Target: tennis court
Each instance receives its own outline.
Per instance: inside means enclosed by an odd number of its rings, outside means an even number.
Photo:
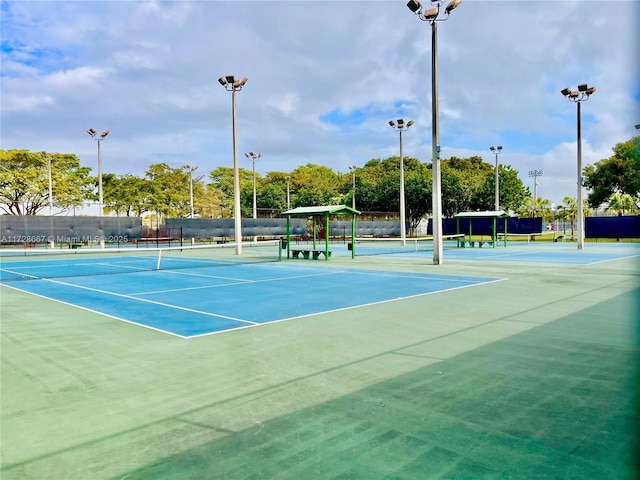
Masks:
[[[535,241],[521,242],[507,242],[506,248],[502,240],[493,248],[485,241],[481,242],[475,241],[473,247],[460,248],[456,239],[445,239],[443,243],[447,258],[455,260],[475,260],[561,264],[591,264],[613,260],[624,259],[632,260],[640,254],[640,243],[624,243],[590,244],[588,248],[582,251],[577,251],[575,243],[560,243]],[[433,249],[431,237],[423,238],[408,238],[404,246],[399,239],[368,238],[358,239],[356,243],[356,251],[358,256],[402,255],[414,257],[427,257],[432,256]],[[333,254],[340,255],[352,255],[345,241],[344,245],[332,245]],[[458,237],[458,235],[451,235],[448,237]]]
[[[637,479],[638,470],[638,395],[640,266],[637,244],[587,244],[581,253],[572,245],[533,243],[504,248],[445,249],[445,265],[433,266],[430,251],[350,257],[347,247],[334,244],[331,260],[286,259],[230,265],[233,248],[225,266],[170,264],[157,271],[157,256],[138,262],[135,273],[113,274],[115,255],[73,277],[69,271],[55,275],[38,263],[61,261],[45,257],[16,266],[3,257],[1,268],[10,271],[0,284],[2,386],[1,473],[2,480],[80,479],[377,479]]]
[[[74,252],[66,255],[43,252],[34,259],[9,258],[0,265],[0,276],[12,288],[104,315],[115,319],[183,337],[191,337],[297,318],[323,313],[499,281],[493,278],[332,268],[276,263],[277,254],[264,258],[264,263],[233,261],[233,245],[223,249],[213,246],[208,248],[190,248],[140,249],[133,251],[115,251],[109,254],[81,255]],[[211,252],[227,254],[221,258],[212,258]],[[244,249],[264,248],[257,244],[251,244]],[[278,249],[277,244],[266,243]]]

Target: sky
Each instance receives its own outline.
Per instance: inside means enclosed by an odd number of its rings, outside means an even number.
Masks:
[[[150,165],[163,162],[172,167],[199,166],[195,174],[204,176],[217,167],[233,167],[232,96],[217,81],[224,74],[249,79],[236,98],[238,160],[242,168],[253,168],[244,152],[261,152],[255,168],[261,176],[270,171],[290,172],[311,162],[344,173],[373,159],[399,155],[399,136],[387,122],[400,118],[416,122],[403,136],[404,155],[431,162],[431,68],[432,28],[409,10],[405,0],[303,1],[1,1],[0,148],[73,153],[97,176],[97,147],[85,130],[111,131],[101,144],[103,173],[143,175]],[[498,162],[512,166],[533,194],[532,170],[541,170],[536,195],[557,204],[577,194],[577,107],[561,95],[561,89],[585,83],[598,89],[581,107],[584,166],[612,156],[612,147],[635,136],[640,119],[639,36],[640,1],[465,0],[445,21],[438,22],[438,73],[441,158],[479,156],[494,166],[495,156],[488,147],[503,145]]]

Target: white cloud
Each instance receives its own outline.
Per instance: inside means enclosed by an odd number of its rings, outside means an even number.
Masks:
[[[44,77],[43,82],[56,88],[64,90],[95,86],[106,76],[106,72],[100,68],[89,66],[55,72]]]

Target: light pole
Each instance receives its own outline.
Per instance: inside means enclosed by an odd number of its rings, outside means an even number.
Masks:
[[[287,210],[290,210],[290,176],[287,176],[285,177],[286,181],[286,185],[287,191],[286,189],[287,195],[286,197],[287,201]]]
[[[53,215],[53,201],[52,178],[52,160],[59,154],[57,153],[49,154],[43,151],[41,155],[47,159],[48,167],[48,198],[49,216],[52,217]],[[51,237],[49,241],[50,247],[54,249],[55,243],[52,230]]]
[[[189,176],[190,198],[190,218],[193,219],[194,217],[194,208],[193,185],[193,172],[198,169],[198,166],[184,165],[183,168],[189,172]]]
[[[101,147],[101,143],[106,137],[110,132],[110,130],[104,130],[98,137],[97,132],[94,128],[91,128],[86,131],[93,139],[97,141],[98,153],[98,179],[99,201],[99,217],[102,218],[104,214],[103,207],[103,196],[102,173]],[[100,235],[100,247],[105,249],[105,244],[104,235]]]
[[[584,217],[582,195],[582,159],[581,136],[581,102],[587,100],[595,91],[596,87],[590,87],[586,84],[580,84],[577,91],[573,91],[567,87],[560,92],[570,101],[577,104],[577,209],[578,249],[582,250],[584,246]]]
[[[239,168],[237,154],[236,107],[236,92],[241,90],[248,80],[246,76],[241,80],[236,80],[233,75],[228,75],[219,78],[219,83],[228,91],[232,92],[232,118],[233,140],[234,183],[234,217],[236,244],[236,254],[241,256],[242,252],[241,212],[240,199],[240,191]]]
[[[499,191],[499,167],[498,156],[501,152],[503,147],[499,144],[497,147],[491,146],[490,149],[495,155],[495,204],[494,209],[496,212],[500,210]]]
[[[438,19],[443,2],[442,0],[430,0],[433,8],[423,11],[419,0],[409,0],[407,5],[410,10],[417,15],[420,20],[430,22],[432,29],[432,181],[433,241],[434,245],[433,252],[433,264],[438,265],[443,263],[442,215],[442,198],[441,185],[439,131],[438,83],[437,60],[437,22],[447,20],[452,10],[461,4],[461,0],[453,0],[444,8],[445,16]]]
[[[356,173],[357,167],[354,165],[350,166],[349,165],[349,170],[352,174],[352,209],[355,210],[356,208],[356,202],[355,198],[356,190]]]
[[[98,151],[98,178],[99,200],[99,215],[101,218],[104,214],[103,209],[103,197],[102,174],[101,146],[101,141],[105,139],[110,132],[110,130],[104,130],[98,137],[97,131],[93,128],[91,128],[86,131],[93,139],[97,141]]]
[[[534,205],[537,205],[537,188],[538,182],[537,178],[544,175],[544,171],[540,169],[529,170],[529,177],[533,177],[534,179]]]
[[[250,153],[245,153],[245,157],[252,159],[253,169],[253,219],[257,219],[257,209],[256,186],[256,160],[262,157],[262,153],[248,152]],[[254,235],[254,241],[257,241],[257,237]]]
[[[405,203],[404,166],[403,163],[403,148],[402,133],[415,123],[411,120],[405,124],[404,119],[397,119],[397,123],[392,120],[388,122],[391,128],[399,132],[400,150],[400,206],[401,240],[401,245],[406,246],[406,226]]]

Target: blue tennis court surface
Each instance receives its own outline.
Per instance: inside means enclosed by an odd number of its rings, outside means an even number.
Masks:
[[[538,263],[567,264],[586,265],[621,259],[640,257],[640,243],[606,243],[602,244],[592,243],[587,243],[583,250],[578,250],[576,243],[526,242],[510,242],[506,248],[501,242],[495,249],[489,246],[459,248],[455,246],[455,242],[445,242],[444,258],[454,260],[469,260]],[[393,250],[385,247],[356,245],[356,255],[362,256],[373,255],[396,255],[408,257],[430,257],[433,251],[431,242],[425,242],[416,249],[409,243],[404,249],[400,249],[396,246]],[[343,255],[351,255],[346,246],[340,245],[331,245],[332,254]]]
[[[500,281],[494,278],[423,274],[365,270],[326,268],[314,262],[311,266],[271,263],[106,275],[27,280],[11,282],[6,286],[125,321],[182,337],[193,337],[340,310]]]

